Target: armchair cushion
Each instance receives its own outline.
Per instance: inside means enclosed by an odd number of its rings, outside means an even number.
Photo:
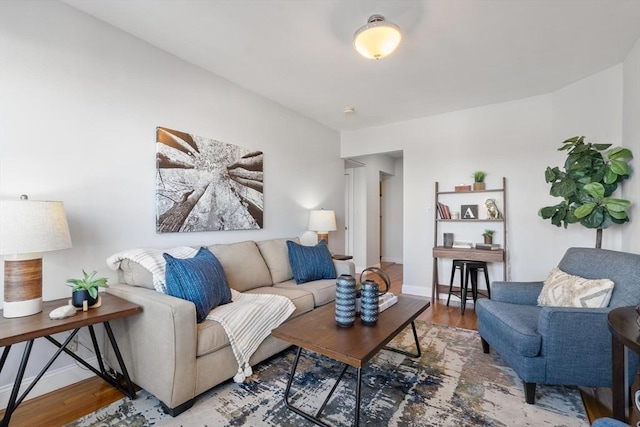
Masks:
[[[582,277],[566,273],[556,267],[552,269],[544,283],[542,290],[538,298],[538,305],[543,306],[570,307],[600,308],[608,306],[614,287],[614,282],[608,279],[586,279]]]
[[[525,357],[535,357],[540,354],[542,338],[537,329],[541,308],[533,305],[522,305],[499,302],[491,300],[479,299],[476,305],[476,309],[479,317],[481,312],[488,311],[494,316],[492,320],[489,324],[491,328],[495,328],[495,332],[501,336],[504,343],[509,343],[515,353]]]

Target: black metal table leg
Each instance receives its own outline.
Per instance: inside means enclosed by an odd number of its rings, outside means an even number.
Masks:
[[[355,409],[354,422],[354,426],[359,426],[360,407],[361,399],[361,394],[362,372],[362,368],[357,368],[357,372],[356,395]]]
[[[119,364],[127,385],[127,389],[126,391],[119,387],[120,390],[126,395],[132,399],[136,399],[136,393],[134,387],[127,370],[118,346],[109,323],[108,321],[103,323],[104,327],[113,349],[115,355]]]
[[[405,351],[390,347],[387,346],[383,347],[383,349],[405,355],[410,357],[415,358],[421,357],[421,350],[414,321],[412,321],[411,324],[416,347],[417,349],[417,353],[413,354]]]
[[[8,427],[12,415],[18,405],[17,400],[20,386],[22,382],[34,340],[32,339],[27,342],[24,350],[23,355],[9,399],[1,425],[3,427]],[[5,359],[8,352],[6,348],[3,352],[3,359]]]

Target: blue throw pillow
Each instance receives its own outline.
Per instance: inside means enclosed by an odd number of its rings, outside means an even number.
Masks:
[[[290,264],[296,283],[300,284],[315,280],[326,279],[336,279],[336,270],[330,253],[324,241],[319,242],[316,246],[304,246],[291,241],[287,241],[288,255]]]
[[[231,291],[222,267],[219,261],[208,249],[203,246],[193,258],[179,259],[164,252],[163,256],[166,261],[166,282],[167,294],[193,302],[196,306],[197,322],[202,322],[214,307],[231,302]]]

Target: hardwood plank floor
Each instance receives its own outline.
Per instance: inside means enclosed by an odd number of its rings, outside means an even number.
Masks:
[[[12,416],[11,427],[29,427],[38,425],[47,426],[60,426],[66,424],[124,397],[122,393],[112,387],[98,377],[93,377],[88,379],[36,398],[23,402]],[[477,330],[477,319],[473,305],[467,305],[465,316],[461,315],[459,304],[452,301],[449,307],[437,301],[425,312],[418,319],[451,326],[473,330]],[[611,394],[609,388],[581,388],[581,393],[591,422],[598,417],[611,416]],[[390,291],[396,294],[402,294],[403,272],[402,264],[386,264],[382,266],[389,276],[391,283]],[[5,414],[2,410],[0,417]]]

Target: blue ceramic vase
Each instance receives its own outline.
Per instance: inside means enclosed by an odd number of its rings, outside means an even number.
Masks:
[[[361,313],[361,320],[364,325],[371,326],[376,324],[378,320],[379,308],[379,286],[377,282],[370,280],[365,280],[362,284]]]
[[[343,327],[349,327],[354,326],[356,314],[356,281],[354,277],[350,275],[342,275],[337,278],[336,283],[335,314],[335,319],[338,326]]]

